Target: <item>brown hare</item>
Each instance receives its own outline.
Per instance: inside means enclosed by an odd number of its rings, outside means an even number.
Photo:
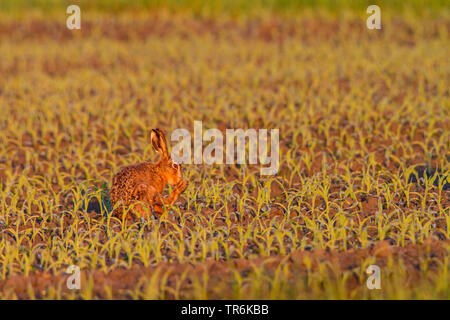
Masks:
[[[161,160],[156,163],[145,162],[124,167],[113,177],[112,186],[110,193],[111,202],[112,206],[116,208],[113,213],[120,215],[124,212],[123,208],[132,205],[130,212],[141,217],[145,217],[153,211],[159,213],[163,213],[163,204],[173,204],[187,187],[187,181],[182,178],[181,165],[173,162],[170,157],[168,150],[164,133],[159,129],[152,129],[151,134],[151,141],[154,148],[161,156]],[[162,197],[162,193],[167,183],[175,187],[167,198]]]

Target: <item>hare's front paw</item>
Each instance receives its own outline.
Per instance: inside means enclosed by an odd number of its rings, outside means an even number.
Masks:
[[[182,194],[180,193],[184,192],[187,187],[187,181],[183,179],[181,180],[175,185],[174,189],[175,189],[177,193]]]

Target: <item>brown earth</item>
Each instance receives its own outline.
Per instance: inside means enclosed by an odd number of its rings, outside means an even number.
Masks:
[[[264,273],[273,278],[275,270],[281,265],[288,266],[293,280],[299,280],[318,270],[317,265],[327,262],[333,267],[328,270],[331,277],[349,272],[353,275],[347,285],[349,290],[364,285],[359,278],[360,270],[367,258],[373,257],[373,263],[383,269],[391,258],[396,262],[402,261],[408,276],[408,281],[405,285],[411,284],[419,278],[423,267],[420,263],[425,259],[429,259],[428,270],[432,271],[448,256],[450,241],[429,241],[420,245],[408,245],[404,247],[391,246],[388,241],[384,241],[365,249],[352,249],[345,252],[319,249],[312,252],[306,251],[294,251],[287,256],[275,256],[268,258],[240,259],[234,259],[230,261],[216,261],[212,259],[197,263],[160,263],[154,267],[137,266],[127,269],[117,269],[107,273],[95,270],[81,271],[81,283],[94,278],[93,287],[94,296],[101,299],[106,299],[105,286],[111,288],[116,294],[114,299],[125,299],[130,298],[129,291],[135,290],[144,279],[149,279],[158,269],[161,274],[167,275],[166,282],[167,287],[174,288],[183,274],[187,272],[187,277],[181,281],[181,292],[188,292],[192,287],[192,279],[199,279],[206,272],[211,280],[208,283],[209,299],[222,299],[231,296],[232,270],[236,270],[244,276],[252,273],[254,269],[263,266]],[[29,299],[29,285],[33,287],[36,298],[44,298],[49,288],[60,286],[62,290],[62,296],[67,295],[70,291],[65,284],[69,275],[34,272],[31,276],[12,275],[7,280],[0,282],[0,291],[13,290],[19,299]],[[221,285],[225,281],[229,292],[222,292],[220,296],[215,295],[213,290],[217,285]],[[174,298],[167,288],[166,299]]]

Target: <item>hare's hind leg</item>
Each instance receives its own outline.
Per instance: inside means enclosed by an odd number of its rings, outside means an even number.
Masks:
[[[144,202],[136,205],[136,211],[138,211],[141,217],[149,217],[153,211],[157,213],[162,213],[163,211],[160,201],[160,195],[158,191],[152,186],[142,183],[136,187],[135,192],[135,196],[136,200]]]

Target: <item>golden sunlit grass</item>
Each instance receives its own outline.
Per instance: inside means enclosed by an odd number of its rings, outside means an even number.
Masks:
[[[60,21],[38,17],[24,21],[18,30],[11,19],[1,20],[0,101],[0,298],[176,298],[262,298],[266,299],[337,298],[449,298],[449,244],[450,234],[449,185],[449,60],[448,21],[438,19],[420,23],[412,18],[387,20],[382,31],[369,31],[358,17],[350,15],[344,19],[305,14],[297,18],[282,19],[275,15],[244,19],[199,19],[186,14],[170,14],[164,11],[149,14],[85,15],[81,32],[69,32]],[[169,132],[180,127],[193,130],[193,120],[202,120],[205,128],[280,128],[280,172],[274,177],[259,177],[259,166],[184,165],[185,176],[190,182],[180,201],[161,216],[147,220],[124,221],[108,215],[108,190],[113,175],[123,165],[157,158],[149,142],[149,131],[157,126]],[[83,272],[82,290],[67,290],[65,269],[72,264],[79,266]],[[367,290],[365,268],[371,264],[381,265],[382,290]]]

